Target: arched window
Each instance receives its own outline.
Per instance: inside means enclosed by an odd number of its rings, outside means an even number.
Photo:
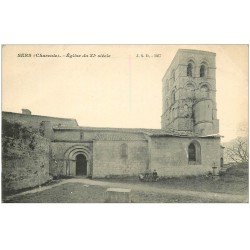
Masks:
[[[196,141],[193,141],[189,144],[188,149],[188,162],[190,165],[194,165],[201,164],[201,148],[199,142],[195,140]]]
[[[192,63],[188,63],[187,70],[187,76],[188,76],[192,77],[193,75],[193,67]]]
[[[188,148],[188,152],[189,162],[192,161],[196,161],[196,152],[195,145],[192,143],[191,143]]]
[[[205,77],[206,68],[205,65],[201,65],[200,70],[200,77]]]
[[[123,158],[127,158],[128,154],[128,147],[126,143],[123,143],[121,146],[121,157]]]

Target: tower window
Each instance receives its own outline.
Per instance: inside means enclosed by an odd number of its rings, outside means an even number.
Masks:
[[[200,77],[205,77],[205,73],[206,69],[204,65],[201,65],[200,70]]]
[[[187,70],[187,76],[188,76],[192,77],[193,75],[193,67],[192,63],[188,63]]]

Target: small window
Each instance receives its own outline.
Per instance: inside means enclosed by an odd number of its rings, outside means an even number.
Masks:
[[[196,152],[195,145],[192,143],[191,143],[188,148],[189,163],[190,162],[195,162],[196,160]]]
[[[205,65],[201,65],[200,70],[200,77],[205,77],[205,72],[206,70]]]
[[[193,141],[189,144],[188,149],[188,163],[191,165],[200,165],[201,163],[201,147],[199,142],[195,140],[196,141]]]
[[[125,143],[121,145],[121,157],[123,158],[127,158],[128,154],[128,148],[127,143],[126,145]]]
[[[83,132],[81,130],[80,135],[80,140],[83,140],[84,136]]]
[[[187,70],[187,76],[188,76],[192,77],[193,75],[193,67],[192,63],[188,63]]]

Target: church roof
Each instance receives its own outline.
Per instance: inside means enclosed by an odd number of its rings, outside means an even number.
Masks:
[[[78,130],[85,131],[98,132],[94,139],[95,140],[145,140],[146,136],[155,137],[161,137],[165,136],[176,137],[191,137],[208,138],[212,138],[221,137],[221,136],[217,134],[209,135],[201,135],[193,132],[187,131],[180,131],[160,129],[135,128],[121,128],[99,127],[85,127],[79,126],[75,127],[63,126],[57,126],[52,128],[57,131],[61,131],[65,130],[67,131]],[[145,135],[143,138],[142,135]]]
[[[142,133],[122,133],[116,132],[112,133],[108,132],[110,133],[97,133],[97,134],[94,139],[94,140],[107,141],[131,141],[146,140],[146,139]]]

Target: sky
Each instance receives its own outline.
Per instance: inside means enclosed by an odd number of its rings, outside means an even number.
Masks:
[[[223,141],[228,141],[238,136],[240,127],[248,122],[248,45],[242,45],[4,45],[2,49],[2,111],[19,112],[24,108],[31,110],[32,114],[58,117],[75,118],[80,126],[139,128],[160,128],[161,124],[162,100],[162,78],[178,49],[195,49],[216,52],[217,116],[220,122],[220,134],[224,136]],[[41,55],[46,55],[56,54],[62,57],[39,57]],[[67,55],[85,55],[89,57],[68,57]],[[31,54],[31,57],[19,57],[18,54]]]

